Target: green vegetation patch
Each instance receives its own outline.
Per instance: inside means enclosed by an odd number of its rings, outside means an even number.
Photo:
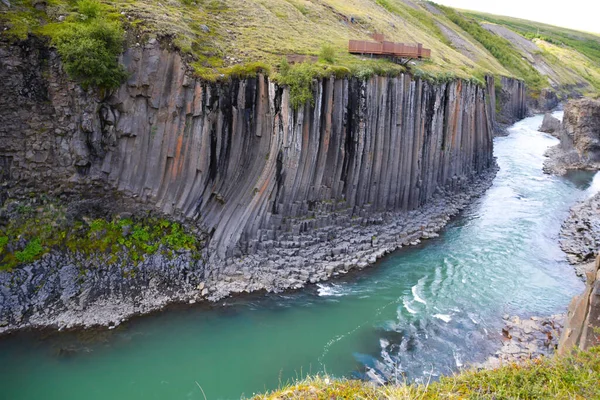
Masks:
[[[117,60],[123,50],[125,33],[119,20],[115,18],[110,19],[106,16],[111,9],[95,0],[79,0],[76,5],[76,12],[70,15],[65,22],[47,24],[41,29],[42,33],[50,37],[52,45],[55,46],[62,59],[65,69],[71,78],[81,83],[84,88],[92,86],[104,89],[115,89],[126,79],[127,75],[122,65]]]
[[[600,348],[593,348],[588,351],[578,351],[569,356],[538,359],[520,365],[512,364],[493,370],[468,370],[453,376],[443,377],[437,382],[426,385],[418,385],[396,384],[377,387],[369,383],[353,380],[339,380],[326,377],[312,377],[267,394],[255,396],[254,399],[396,399],[538,399],[600,399]]]
[[[116,217],[110,220],[98,218],[82,218],[74,220],[68,217],[65,208],[52,201],[45,201],[35,208],[17,203],[11,203],[2,211],[10,215],[9,220],[0,232],[0,270],[9,270],[36,260],[53,249],[91,256],[98,256],[110,263],[114,263],[120,258],[136,263],[141,261],[147,256],[160,251],[170,256],[179,251],[189,251],[199,255],[202,243],[179,223],[155,217],[136,217],[126,218]]]
[[[480,13],[469,12],[468,14],[475,18],[499,25],[503,25],[531,40],[536,39],[540,39],[553,44],[560,45],[565,45],[570,47],[585,55],[595,62],[600,63],[600,36],[585,33],[535,22],[522,20],[514,18],[496,16]]]
[[[213,82],[231,79],[243,79],[256,77],[259,74],[271,75],[271,67],[263,62],[252,62],[244,64],[238,64],[228,67],[222,67],[218,68],[210,67],[206,67],[202,62],[195,62],[191,64],[197,77],[206,81]]]
[[[1,34],[11,40],[25,40],[30,35],[41,35],[49,38],[61,57],[67,74],[85,88],[92,87],[103,89],[115,89],[128,77],[118,58],[124,48],[125,33],[122,23],[122,17],[113,5],[108,5],[95,0],[80,0],[76,2],[57,0],[47,2],[37,2],[26,0],[15,0],[7,11],[0,13],[0,21],[6,28]]]

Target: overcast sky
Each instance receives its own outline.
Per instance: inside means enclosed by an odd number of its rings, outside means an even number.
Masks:
[[[433,0],[434,2],[458,8],[481,11],[501,15],[516,17],[589,32],[600,33],[600,0],[571,0],[567,1],[547,0]]]

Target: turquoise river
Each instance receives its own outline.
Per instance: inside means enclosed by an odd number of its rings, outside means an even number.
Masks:
[[[542,116],[534,116],[511,126],[509,136],[495,139],[495,153],[500,169],[491,189],[452,221],[438,237],[413,248],[398,250],[367,270],[284,294],[260,294],[231,298],[214,305],[177,306],[151,316],[136,318],[113,330],[61,333],[26,332],[0,338],[0,399],[13,400],[25,399],[70,400],[204,399],[201,388],[208,399],[235,399],[278,387],[292,379],[323,371],[337,377],[425,381],[483,359],[499,348],[503,314],[526,316],[564,312],[571,297],[584,288],[558,246],[559,229],[571,206],[600,188],[600,181],[583,172],[563,179],[542,174],[543,152],[559,141],[537,131]]]

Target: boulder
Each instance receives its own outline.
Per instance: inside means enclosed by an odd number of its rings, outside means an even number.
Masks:
[[[557,137],[561,127],[561,121],[554,117],[553,117],[551,113],[546,113],[543,120],[542,124],[538,131],[542,132],[552,134]]]

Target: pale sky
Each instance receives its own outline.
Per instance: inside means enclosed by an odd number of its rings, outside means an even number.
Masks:
[[[566,1],[548,0],[433,0],[434,2],[458,8],[481,11],[494,14],[503,15],[541,22],[553,25],[591,32],[600,33],[600,0],[570,0]]]

